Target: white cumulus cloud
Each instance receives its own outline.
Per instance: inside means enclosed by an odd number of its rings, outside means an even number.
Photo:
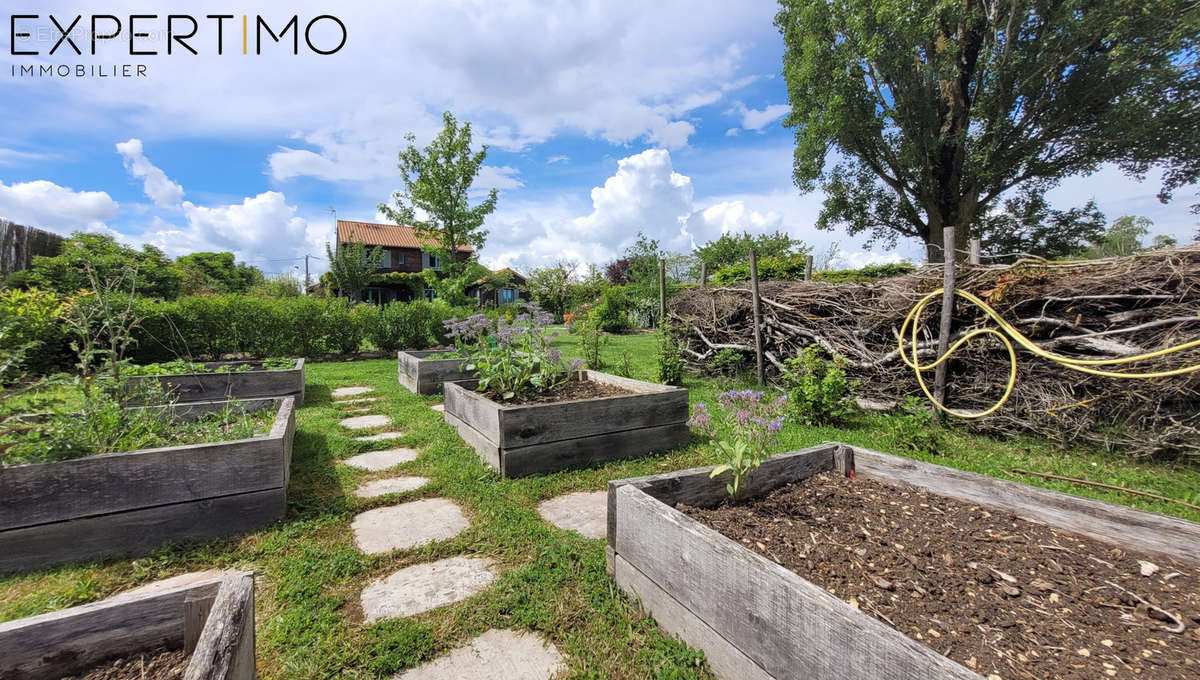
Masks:
[[[185,194],[181,185],[169,179],[165,172],[148,160],[144,154],[142,141],[134,138],[127,141],[116,144],[116,149],[123,159],[125,167],[132,177],[143,180],[143,191],[158,207],[177,207]]]
[[[7,185],[0,181],[0,217],[22,224],[64,234],[79,230],[102,230],[106,221],[112,219],[118,212],[118,204],[104,191],[77,191],[46,180],[37,180]]]
[[[740,101],[734,103],[734,110],[742,119],[742,128],[747,130],[760,131],[768,125],[781,119],[790,112],[790,105],[782,104],[767,105],[762,111],[750,108]]]

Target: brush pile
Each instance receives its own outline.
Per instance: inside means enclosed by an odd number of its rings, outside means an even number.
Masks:
[[[1151,250],[1128,257],[1078,262],[1019,261],[1011,265],[961,267],[956,288],[976,294],[1041,348],[1074,358],[1105,359],[1134,356],[1200,338],[1200,247]],[[1130,379],[1086,375],[1019,349],[1017,383],[1010,399],[996,414],[967,422],[974,428],[996,434],[1033,432],[1063,443],[1090,442],[1131,455],[1183,456],[1200,461],[1200,372],[1166,378]],[[922,395],[913,371],[903,363],[897,345],[899,329],[910,310],[924,296],[942,286],[941,266],[928,266],[908,275],[865,284],[770,281],[761,283],[765,359],[774,373],[807,345],[816,344],[843,362],[848,373],[861,381],[860,398],[891,405],[909,395]],[[680,328],[689,365],[702,371],[721,349],[737,350],[753,365],[754,339],[749,285],[688,289],[670,301],[669,316]],[[1008,354],[996,338],[984,335],[954,353],[949,369],[946,405],[964,411],[982,411],[1001,397],[1009,370]],[[1107,369],[1119,372],[1144,372],[1166,370],[1200,362],[1200,347],[1157,358]],[[933,303],[920,321],[919,357],[925,364],[936,358],[939,303]],[[955,307],[953,339],[991,323],[982,310],[960,299]],[[932,370],[925,377],[932,384]]]

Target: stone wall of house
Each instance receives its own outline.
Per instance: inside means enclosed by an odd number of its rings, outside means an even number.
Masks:
[[[7,277],[10,273],[28,268],[31,264],[34,256],[54,256],[60,252],[64,238],[56,234],[36,228],[16,224],[0,217],[0,278]]]

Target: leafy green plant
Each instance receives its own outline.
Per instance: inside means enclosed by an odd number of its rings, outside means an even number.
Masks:
[[[624,377],[632,377],[633,369],[632,355],[626,350],[622,350],[614,370],[617,375]]]
[[[772,449],[778,442],[778,436],[784,421],[783,412],[787,403],[787,394],[766,402],[764,392],[745,390],[723,392],[718,396],[723,421],[715,422],[705,403],[697,403],[687,424],[709,435],[726,462],[716,465],[710,473],[710,479],[729,472],[733,480],[725,487],[732,500],[737,499],[747,477],[770,455]]]
[[[657,377],[659,382],[668,385],[682,385],[684,368],[685,366],[681,344],[673,327],[667,323],[662,323],[660,327],[657,357]]]
[[[716,352],[714,356],[708,360],[706,366],[708,374],[720,376],[732,376],[738,374],[743,370],[745,362],[741,353],[731,348],[722,348]]]
[[[431,342],[429,327],[432,309],[432,305],[424,300],[406,303],[394,302],[383,306],[372,318],[366,334],[367,339],[379,349],[390,352],[405,349],[419,350],[428,347]]]
[[[479,382],[477,390],[501,401],[529,397],[550,392],[567,382],[583,363],[579,358],[565,363],[561,350],[549,346],[558,331],[546,335],[544,329],[554,318],[534,304],[522,303],[523,310],[510,325],[504,318],[493,321],[483,314],[477,314],[463,320],[451,319],[445,323],[456,344],[456,351],[465,358],[462,369],[474,373]]]
[[[587,366],[594,370],[602,370],[604,366],[602,351],[609,341],[609,335],[602,330],[589,317],[583,321],[572,324],[572,328],[578,335],[580,339],[580,349]]]
[[[624,286],[614,286],[605,290],[600,299],[588,313],[588,319],[597,329],[607,332],[621,332],[629,329],[632,325],[628,313],[631,302]]]
[[[0,291],[0,323],[6,324],[8,329],[3,340],[3,349],[14,350],[19,347],[26,347],[21,360],[25,363],[24,367],[38,373],[46,373],[69,364],[69,357],[67,335],[60,318],[63,308],[63,298],[52,292],[31,288],[27,290],[15,289]]]
[[[809,345],[803,349],[800,356],[785,360],[785,368],[781,376],[782,383],[789,396],[788,413],[793,420],[807,425],[828,426],[844,423],[856,410],[853,395],[859,382],[848,379],[839,359],[825,360],[821,348],[816,345]]]
[[[901,450],[924,455],[937,455],[943,447],[945,442],[944,434],[929,406],[916,397],[910,396],[901,404],[901,412],[890,417],[890,436],[892,446]]]

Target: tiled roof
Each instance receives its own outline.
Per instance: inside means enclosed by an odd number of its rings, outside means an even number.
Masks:
[[[410,226],[341,220],[337,220],[337,239],[339,243],[361,242],[373,246],[379,246],[413,248],[419,248],[423,245],[434,245],[434,241],[427,239],[419,239],[416,234],[414,228]],[[461,245],[458,250],[465,252],[470,252],[474,250],[470,245]]]

